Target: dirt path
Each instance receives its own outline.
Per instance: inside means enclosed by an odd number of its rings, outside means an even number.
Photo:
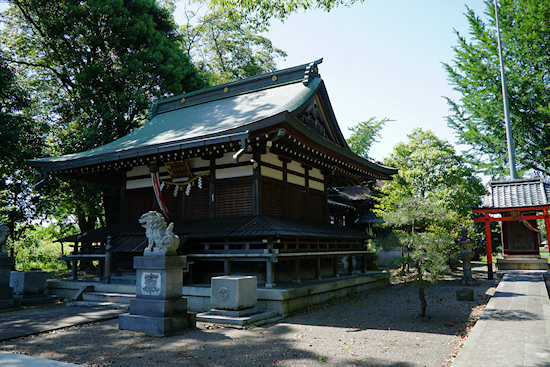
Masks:
[[[457,280],[446,280],[428,288],[428,319],[418,319],[418,287],[414,284],[394,284],[387,288],[312,307],[307,312],[286,318],[277,323],[245,330],[200,323],[197,328],[175,336],[160,338],[118,330],[118,320],[105,321],[8,341],[0,343],[0,350],[21,353],[39,357],[92,366],[316,366],[324,364],[334,366],[448,366],[472,324],[481,313],[497,282],[483,280],[475,289],[475,302],[456,301],[455,291],[462,287]]]

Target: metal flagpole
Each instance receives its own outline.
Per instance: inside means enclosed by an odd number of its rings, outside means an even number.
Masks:
[[[506,131],[507,144],[508,150],[509,168],[511,179],[517,179],[516,167],[515,162],[515,153],[510,119],[508,101],[507,89],[502,50],[501,42],[499,21],[497,0],[494,0],[496,23],[499,56],[502,86],[503,99],[505,119]]]

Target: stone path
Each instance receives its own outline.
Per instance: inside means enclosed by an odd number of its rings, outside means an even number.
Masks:
[[[4,352],[0,351],[0,366],[5,367],[30,367],[28,366],[37,367],[74,367],[78,365],[33,357],[12,353]]]
[[[521,273],[507,273],[499,284],[495,293],[489,302],[482,316],[475,326],[451,367],[483,366],[488,367],[526,366],[533,367],[550,367],[550,301],[542,274],[523,272]]]
[[[115,318],[125,311],[116,309],[109,309],[93,307],[59,307],[51,309],[24,313],[15,312],[10,314],[0,315],[0,341],[2,341],[24,336],[45,332],[82,324]]]

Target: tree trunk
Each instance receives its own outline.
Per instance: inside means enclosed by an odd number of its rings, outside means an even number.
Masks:
[[[427,284],[426,280],[420,279],[419,282],[419,296],[421,308],[420,311],[420,317],[424,318],[426,315],[427,302],[425,296],[425,291]],[[421,279],[421,274],[420,277]]]

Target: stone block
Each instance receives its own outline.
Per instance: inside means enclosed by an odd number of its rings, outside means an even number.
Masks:
[[[249,308],[255,308],[257,301],[257,278],[254,276],[220,276],[211,278],[211,305],[213,309],[228,310],[232,310],[236,311]]]
[[[15,263],[15,258],[11,257],[0,256],[0,287],[9,286],[10,278],[11,271]]]
[[[182,289],[183,269],[151,270],[147,270],[137,269],[136,274],[136,296],[140,298],[157,299],[181,298],[182,294]]]
[[[187,309],[187,298],[181,298],[177,300],[158,300],[134,298],[130,300],[130,306],[129,310],[132,315],[138,315],[156,317],[165,317],[186,315]]]
[[[174,334],[182,331],[188,328],[196,327],[196,317],[192,314],[185,314],[181,316],[173,317],[154,317],[139,315],[127,314],[119,315],[119,329],[145,333],[149,335],[164,336]]]
[[[46,288],[47,273],[43,271],[36,271],[20,272],[12,271],[10,278],[10,285],[13,289],[14,293],[19,294],[33,294],[44,293]]]
[[[180,268],[182,269],[186,267],[186,256],[135,256],[134,259],[134,269],[147,269],[151,270],[160,269],[165,269]]]
[[[134,266],[136,270],[136,295],[139,298],[154,299],[178,299],[182,297],[183,268],[185,265],[186,261],[184,256],[146,256],[134,258]]]
[[[13,298],[13,288],[5,286],[4,287],[0,287],[0,299],[9,299]]]
[[[474,294],[472,289],[460,289],[456,291],[456,296],[457,300],[462,301],[473,301],[474,299]]]

